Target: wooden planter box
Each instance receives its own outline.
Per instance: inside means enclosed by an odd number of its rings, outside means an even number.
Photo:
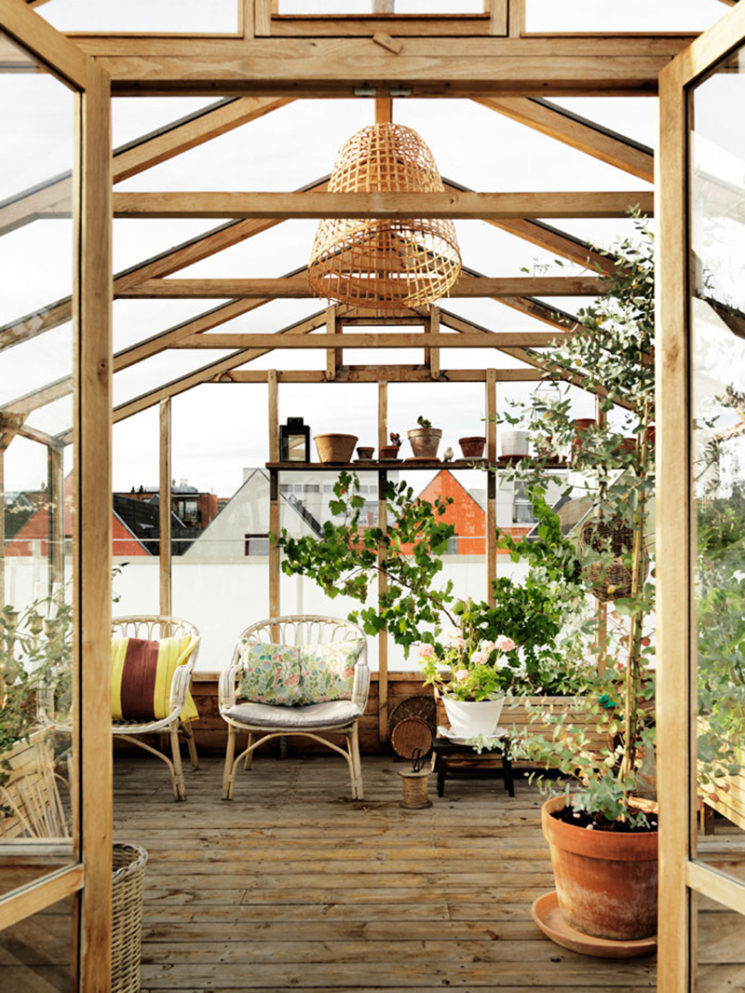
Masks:
[[[553,696],[536,696],[527,698],[527,705],[516,699],[505,703],[499,723],[514,738],[530,726],[534,734],[540,734],[547,740],[551,740],[553,732],[552,726],[541,728],[537,720],[531,721],[532,712],[530,708],[537,707],[556,713],[568,712],[570,723],[580,729],[586,729],[591,745],[599,751],[607,746],[606,736],[595,731],[596,717],[584,711],[581,697]],[[438,698],[437,705],[437,725],[450,728],[443,702]],[[517,765],[524,768],[542,768],[539,764],[521,760],[518,754],[515,758]]]
[[[736,758],[742,765],[739,771],[734,774],[725,773],[721,778],[717,777],[718,785],[702,784],[698,787],[699,796],[708,807],[725,817],[741,829],[745,831],[745,749],[741,746],[734,746],[733,750]],[[707,718],[699,717],[696,724],[700,733],[704,733],[708,728]],[[702,770],[702,763],[698,761],[698,770]]]

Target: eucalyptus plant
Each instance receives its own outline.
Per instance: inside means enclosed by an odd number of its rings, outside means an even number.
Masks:
[[[573,804],[610,820],[623,816],[631,823],[645,820],[628,803],[637,785],[642,758],[653,748],[653,730],[649,715],[651,645],[648,628],[654,607],[654,587],[649,575],[649,506],[655,490],[654,451],[655,389],[654,354],[654,266],[652,237],[639,220],[636,238],[623,239],[608,255],[615,262],[611,273],[604,276],[605,291],[594,303],[578,311],[577,320],[541,357],[546,381],[555,385],[552,392],[538,389],[527,404],[516,404],[500,418],[503,422],[528,424],[535,455],[514,465],[508,474],[531,487],[545,487],[550,471],[562,466],[570,470],[572,483],[564,493],[585,498],[593,520],[609,525],[589,524],[589,540],[579,545],[575,553],[587,590],[600,589],[626,624],[624,643],[610,660],[608,685],[592,704],[598,725],[606,728],[613,742],[605,755],[585,751],[582,732],[568,725],[566,716],[545,718],[556,725],[553,743],[539,733],[524,743],[552,766],[578,774],[581,785],[572,785]],[[596,395],[599,417],[594,423],[575,422],[572,411],[572,386],[580,386]],[[543,548],[563,543],[558,534],[544,534]],[[629,588],[623,589],[615,578],[617,565],[621,565]],[[620,550],[606,531],[628,535]]]

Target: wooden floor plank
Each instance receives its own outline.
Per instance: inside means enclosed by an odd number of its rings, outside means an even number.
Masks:
[[[632,992],[655,989],[655,959],[608,963],[577,955],[547,941],[531,921],[531,901],[553,887],[548,851],[540,833],[540,794],[522,779],[511,799],[500,780],[448,779],[444,798],[433,797],[433,807],[415,811],[402,809],[399,767],[392,759],[364,757],[365,801],[351,801],[345,764],[334,757],[292,757],[285,759],[256,757],[253,770],[240,773],[232,803],[220,800],[222,764],[218,757],[204,759],[202,770],[187,773],[187,802],[170,803],[161,767],[146,757],[122,756],[115,763],[115,825],[117,838],[142,844],[148,851],[143,930],[143,993],[327,991],[331,993],[433,993],[444,988],[462,993],[524,993],[525,989],[593,993],[606,989]]]

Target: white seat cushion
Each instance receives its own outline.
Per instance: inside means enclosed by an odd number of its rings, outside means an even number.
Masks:
[[[246,726],[280,730],[307,729],[317,729],[343,726],[362,716],[362,708],[348,700],[336,700],[328,702],[293,707],[245,702],[239,703],[222,712],[225,718]]]

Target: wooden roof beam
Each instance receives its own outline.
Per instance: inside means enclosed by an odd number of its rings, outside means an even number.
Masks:
[[[600,95],[656,95],[659,72],[697,37],[695,33],[622,35],[594,34],[469,38],[467,46],[462,39],[428,36],[407,38],[400,54],[394,55],[368,38],[265,38],[261,39],[74,36],[76,43],[111,75],[113,93],[121,95],[206,94],[239,92],[243,95],[352,98],[361,90],[380,98],[404,94],[416,97],[442,97]]]
[[[115,293],[117,298],[171,298],[228,299],[249,298],[300,299],[313,297],[306,275],[287,278],[229,279],[151,279]],[[461,276],[448,295],[462,298],[534,296],[596,296],[604,293],[605,283],[602,278],[593,276],[501,277],[479,277]]]
[[[298,336],[279,335],[275,333],[243,333],[198,335],[181,341],[176,347],[189,349],[232,348],[261,348],[286,350],[305,349],[382,349],[437,348],[497,348],[503,346],[520,346],[543,347],[553,345],[557,339],[557,333],[539,331],[533,332],[494,332],[486,331],[466,334],[419,333],[415,332],[400,333],[390,332],[379,333],[309,334]],[[566,336],[566,331],[559,334]]]
[[[650,183],[654,182],[654,155],[652,149],[562,107],[557,106],[543,99],[517,97],[483,98],[476,98],[476,102],[533,129]]]
[[[114,216],[120,218],[232,218],[236,219],[381,218],[389,219],[415,217],[493,220],[535,218],[596,218],[625,217],[633,206],[646,214],[653,214],[654,200],[653,191],[518,192],[514,193],[449,191],[440,193],[358,192],[352,193],[307,192],[151,192],[113,193]]]
[[[276,370],[278,383],[326,383],[403,382],[484,382],[488,372],[484,369],[463,369],[441,370],[434,379],[427,365],[410,365],[340,366],[334,379],[330,380],[324,370]],[[496,376],[497,382],[532,382],[543,380],[543,373],[535,369],[497,369]],[[234,383],[265,383],[269,375],[268,370],[238,370],[225,374],[223,381]]]

